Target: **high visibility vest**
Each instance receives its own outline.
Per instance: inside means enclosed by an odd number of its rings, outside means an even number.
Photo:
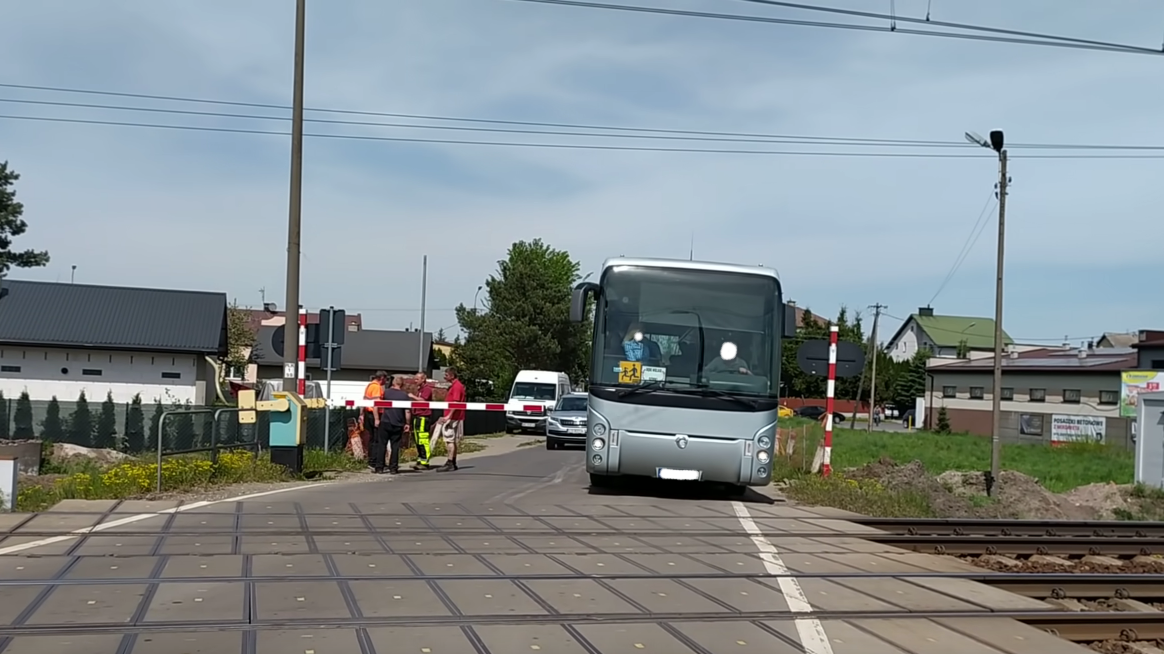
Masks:
[[[383,386],[378,382],[373,381],[366,386],[363,399],[377,401],[383,399]],[[375,412],[375,407],[364,407],[369,412]]]

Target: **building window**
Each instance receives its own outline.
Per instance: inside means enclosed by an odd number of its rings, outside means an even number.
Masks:
[[[1046,390],[1042,388],[1030,388],[1029,391],[1029,402],[1045,402],[1046,394]]]
[[[82,369],[82,375],[87,376],[102,376],[102,370],[98,369]]]
[[[1077,404],[1081,402],[1081,391],[1078,389],[1063,389],[1062,398],[1063,403],[1068,403]]]
[[[970,399],[984,399],[984,387],[970,387]]]
[[[21,373],[21,366],[8,365],[0,366],[0,372],[9,373]]]
[[[1110,390],[1101,390],[1099,393],[1099,404],[1104,405],[1117,405],[1119,402],[1119,392]]]
[[[160,376],[164,379],[181,379],[181,372],[162,372]]]
[[[1014,388],[1004,387],[1001,390],[1000,399],[1004,401],[1012,401],[1014,398]]]
[[[956,386],[943,386],[942,391],[942,398],[956,398]]]

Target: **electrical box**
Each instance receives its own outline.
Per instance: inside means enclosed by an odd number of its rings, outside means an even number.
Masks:
[[[1133,433],[1135,440],[1135,482],[1158,488],[1164,488],[1164,392],[1138,393],[1137,402],[1137,415]]]

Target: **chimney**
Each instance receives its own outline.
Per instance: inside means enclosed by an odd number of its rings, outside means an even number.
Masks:
[[[934,313],[932,307],[926,306],[928,307],[920,307],[918,310],[918,315],[921,317],[933,317]]]
[[[1095,348],[1095,341],[1090,339],[1087,343],[1087,350],[1090,352],[1094,352]]]
[[[1087,357],[1088,353],[1086,349],[1080,348],[1077,354],[1079,359],[1084,359]]]
[[[795,300],[789,300],[785,303],[789,306],[794,308],[798,305],[797,304]]]
[[[1011,347],[1008,354],[1010,359],[1017,359],[1019,354],[1016,348]]]

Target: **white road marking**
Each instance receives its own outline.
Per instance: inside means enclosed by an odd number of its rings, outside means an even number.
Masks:
[[[775,546],[763,535],[743,503],[736,501],[732,504],[739,522],[759,550],[761,558],[768,573],[774,575],[787,575],[791,573],[782,560]],[[820,620],[814,617],[794,619],[800,640],[806,654],[834,654],[831,644]],[[812,613],[813,609],[797,579],[791,576],[779,576],[777,580],[781,592],[793,613]]]
[[[221,503],[242,501],[290,491],[301,490],[331,485],[327,483],[304,486],[283,488],[213,501],[201,501],[151,513],[136,514],[63,534],[16,545],[0,548],[0,556],[18,553],[24,551],[57,543],[69,541],[87,535],[161,516],[172,514]],[[18,532],[9,536],[19,536]]]

